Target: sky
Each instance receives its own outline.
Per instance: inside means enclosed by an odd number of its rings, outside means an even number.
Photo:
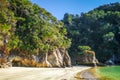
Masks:
[[[33,3],[36,3],[37,4],[41,7],[48,11],[49,12],[59,20],[63,19],[63,17],[65,13],[76,14],[80,14],[82,12],[86,13],[87,12],[95,8],[100,6],[101,5],[112,3],[116,2],[120,2],[120,0],[29,0]]]

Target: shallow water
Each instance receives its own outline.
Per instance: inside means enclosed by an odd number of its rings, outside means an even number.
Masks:
[[[96,73],[100,75],[100,80],[120,80],[120,66],[106,66],[108,67],[103,67],[97,68],[96,72],[98,72]]]

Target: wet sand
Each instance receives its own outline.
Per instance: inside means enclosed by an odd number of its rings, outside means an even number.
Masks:
[[[76,67],[66,68],[34,68],[26,67],[28,68],[24,67],[18,67],[4,68],[0,68],[0,80],[79,80],[76,78],[76,74],[79,72],[83,71],[87,69],[89,69],[92,67],[80,66],[74,66]]]
[[[98,68],[92,68],[82,71],[79,73],[78,72],[79,77],[80,75],[79,80],[99,80],[100,78],[99,79],[100,76],[96,74],[96,69]]]

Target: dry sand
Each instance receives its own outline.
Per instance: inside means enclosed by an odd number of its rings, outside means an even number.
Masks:
[[[0,68],[0,80],[77,80],[75,77],[77,73],[90,68],[91,67],[79,66],[74,66],[76,67],[66,68],[34,68],[26,67],[28,68],[24,67],[18,67],[4,68]]]

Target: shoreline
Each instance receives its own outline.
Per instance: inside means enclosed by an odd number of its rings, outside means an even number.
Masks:
[[[120,66],[120,65],[119,66],[113,65],[113,66],[105,66],[105,67],[100,67],[99,66],[95,68],[93,66],[92,68],[80,72],[80,73],[77,73],[78,77],[77,77],[79,80],[119,80],[119,78],[118,77],[120,76],[117,75],[117,77],[114,77],[114,76],[112,77],[112,76],[109,76],[109,73],[104,73],[104,75],[101,75],[99,73],[100,68],[107,68],[108,70],[107,71],[109,71],[111,73],[113,72],[114,74],[112,74],[113,75],[115,74],[114,69],[115,69]],[[108,68],[110,68],[109,70]],[[115,68],[114,68],[115,67]],[[113,69],[112,69],[113,68]],[[120,69],[119,69],[120,70]],[[111,74],[110,74],[111,75]],[[118,78],[118,79],[117,78]]]
[[[4,68],[0,68],[0,75],[1,73],[0,78],[0,80],[28,80],[26,79],[31,80],[76,80],[77,78],[76,79],[76,74],[80,72],[91,68],[92,67],[84,66],[72,66],[74,67],[59,68],[40,68],[24,67],[16,67]]]
[[[97,68],[92,67],[89,69],[87,69],[78,73],[77,74],[77,79],[82,80],[99,80],[100,78],[100,76],[96,74],[96,70]]]

